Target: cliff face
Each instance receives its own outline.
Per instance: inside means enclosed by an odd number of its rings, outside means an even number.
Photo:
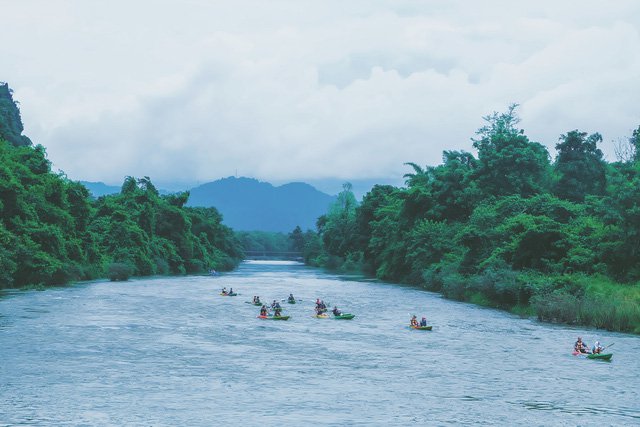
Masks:
[[[23,126],[19,110],[16,103],[12,97],[12,93],[7,83],[0,83],[0,140],[5,140],[16,146],[29,146],[33,144],[30,139],[22,134],[23,130]]]

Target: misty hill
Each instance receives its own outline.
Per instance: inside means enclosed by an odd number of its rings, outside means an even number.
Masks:
[[[223,215],[225,224],[236,230],[252,231],[254,230],[280,232],[291,232],[296,226],[300,226],[303,230],[310,229],[315,230],[315,224],[318,217],[326,213],[329,206],[336,198],[320,191],[308,184],[297,182],[275,187],[269,183],[261,182],[255,179],[229,177],[199,186],[190,190],[189,206],[216,207]]]
[[[108,185],[102,182],[96,182],[80,181],[80,183],[84,185],[89,191],[93,197],[97,198],[104,195],[114,194],[118,194],[121,190],[121,186],[116,186]]]

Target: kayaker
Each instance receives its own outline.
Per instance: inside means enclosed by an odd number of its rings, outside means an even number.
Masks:
[[[574,345],[574,350],[578,353],[589,353],[588,346],[583,342],[581,337],[579,337]]]
[[[226,287],[223,287],[222,291],[220,292],[224,295],[228,294],[227,293]]]
[[[334,315],[335,316],[340,316],[342,314],[340,310],[336,307],[338,306],[334,306],[334,310],[333,308],[332,312]]]
[[[413,315],[411,319],[410,324],[413,327],[417,327],[418,325],[417,316],[415,315]]]
[[[280,309],[279,307],[275,309],[274,313],[274,317],[281,317],[281,307]]]
[[[288,298],[288,302],[292,302],[295,303],[296,301],[292,293],[291,292]]]
[[[595,354],[600,354],[604,348],[604,347],[601,346],[599,341],[596,341],[592,349],[592,353]]]
[[[228,294],[231,295],[233,294],[233,290],[234,289],[230,288]]]
[[[315,309],[316,315],[320,316],[321,314],[322,316],[323,312],[321,308],[320,307],[316,307]]]
[[[268,311],[266,305],[263,305],[260,310],[260,316],[266,316],[268,315]]]
[[[261,297],[257,296],[256,295],[254,303],[256,304],[260,304],[261,303],[260,298]]]
[[[427,325],[426,317],[423,316],[420,322],[420,326],[422,327],[426,327]]]

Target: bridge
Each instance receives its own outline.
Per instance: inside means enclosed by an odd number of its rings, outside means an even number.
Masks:
[[[302,261],[304,260],[302,252],[290,251],[244,251],[246,260],[279,260]]]

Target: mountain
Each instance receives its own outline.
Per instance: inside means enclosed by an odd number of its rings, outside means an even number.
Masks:
[[[89,191],[93,197],[97,198],[104,195],[115,194],[120,193],[121,189],[121,186],[113,186],[100,182],[96,182],[80,181],[80,183],[84,185]]]
[[[326,213],[329,206],[336,198],[320,191],[308,184],[297,182],[276,186],[250,178],[241,178],[229,177],[199,186],[190,190],[188,206],[215,207],[223,214],[225,224],[236,230],[250,231],[254,230],[280,232],[291,232],[296,226],[300,226],[303,230],[314,229],[317,218]]]

